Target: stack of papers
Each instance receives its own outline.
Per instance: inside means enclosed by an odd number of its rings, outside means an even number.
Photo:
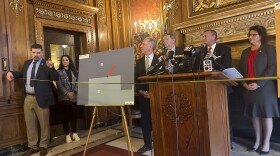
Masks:
[[[221,72],[223,73],[229,78],[233,79],[242,78],[244,77],[238,72],[239,71],[235,68],[228,68],[226,69],[225,69]]]

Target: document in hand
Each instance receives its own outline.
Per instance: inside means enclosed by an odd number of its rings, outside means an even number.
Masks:
[[[223,73],[229,78],[233,79],[242,78],[244,77],[238,72],[239,71],[235,68],[228,68],[226,69],[225,69],[221,72]]]

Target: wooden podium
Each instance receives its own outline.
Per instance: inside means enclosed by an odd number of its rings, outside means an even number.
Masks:
[[[230,139],[228,115],[227,88],[227,84],[236,85],[236,82],[223,81],[219,81],[229,79],[220,72],[201,72],[199,73],[190,73],[169,75],[147,76],[139,77],[139,80],[150,83],[149,84],[151,106],[151,112],[153,135],[153,144],[155,156],[227,156],[231,155]],[[176,101],[176,111],[177,117],[175,114],[175,101]],[[173,96],[173,85],[174,87],[174,96]],[[173,78],[174,83],[171,83]],[[176,124],[176,118],[177,120],[177,127]]]

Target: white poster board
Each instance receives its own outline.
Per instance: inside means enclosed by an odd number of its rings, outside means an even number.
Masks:
[[[131,48],[126,48],[108,51],[95,53],[84,55],[80,55],[79,60],[79,75],[78,96],[78,105],[110,106],[115,105],[134,105],[134,48],[130,47]]]

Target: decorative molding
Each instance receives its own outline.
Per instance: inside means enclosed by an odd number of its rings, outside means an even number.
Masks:
[[[174,20],[175,19],[176,11],[178,8],[178,3],[177,5],[176,0],[168,0],[167,4],[168,2],[168,5],[170,5],[172,19]]]
[[[111,2],[112,16],[112,22],[113,20],[116,24],[118,21],[118,16],[117,18],[118,14],[117,16],[118,12],[118,10],[117,6],[115,2],[115,0],[111,0],[112,4]]]
[[[10,0],[9,6],[10,4],[11,9],[15,11],[17,17],[19,14],[19,12],[21,12],[23,8],[23,5],[22,5],[20,0]]]
[[[193,118],[193,113],[192,106],[189,99],[187,98],[185,94],[179,93],[177,93],[173,96],[172,92],[168,94],[170,95],[166,98],[166,102],[163,103],[163,108],[164,116],[165,116],[174,123],[178,120],[179,123],[183,123],[191,118]],[[177,112],[177,119],[176,117],[174,111],[174,97],[175,95],[176,100]]]
[[[40,6],[40,8],[46,8],[50,10],[56,10],[62,12],[70,12],[74,14],[87,16],[92,17],[97,13],[99,9],[92,7],[91,7],[87,5],[77,3],[79,2],[74,2],[68,1],[64,2],[64,0],[57,1],[49,0],[30,0],[36,7]]]
[[[97,0],[97,7],[99,8],[99,12],[97,13],[99,22],[98,21],[98,25],[102,26],[100,27],[103,28],[106,24],[106,19],[105,21],[106,16],[105,7],[106,5],[104,0]]]
[[[214,0],[203,1],[199,0],[194,0],[192,4],[192,12],[198,12],[203,11],[207,9],[209,9],[215,7],[216,3],[216,1]]]
[[[89,18],[76,15],[72,14],[65,13],[53,10],[52,10],[41,8],[36,7],[35,10],[35,14],[43,17],[55,18],[57,20],[65,20],[69,22],[76,22],[84,24],[91,24],[91,19]]]
[[[118,17],[118,21],[119,25],[123,24],[121,23],[122,19],[122,11],[121,0],[117,0],[117,7]]]
[[[71,0],[73,1],[77,1],[75,2],[87,4],[88,2],[88,0]]]
[[[264,10],[234,17],[224,19],[211,22],[198,25],[180,29],[181,33],[185,34],[187,44],[198,44],[202,42],[201,34],[204,30],[209,29],[214,29],[217,31],[219,39],[223,42],[228,42],[243,39],[247,39],[246,35],[248,32],[249,27],[256,24],[264,25],[267,29],[273,29],[275,26],[274,13],[274,9],[272,8],[270,9]]]
[[[216,9],[195,15],[190,15],[186,20],[176,24],[172,25],[172,29],[176,30],[185,28],[199,25],[212,22],[226,19],[239,16],[244,15],[263,10],[274,9],[274,0],[268,0],[266,1],[261,2],[257,3],[254,3],[250,1],[244,1],[244,3],[232,5],[227,7]]]
[[[234,4],[239,3],[247,0],[216,0],[216,7],[215,5],[216,8],[221,7],[222,7]]]
[[[85,34],[85,41],[84,45],[86,45],[83,50],[88,53],[94,52],[96,48],[95,38],[94,23],[95,14],[100,10],[92,6],[87,5],[67,0],[58,0],[60,1],[52,0],[28,0],[33,4],[34,10],[35,35],[36,42],[39,43],[44,44],[43,39],[43,27],[49,27],[72,31],[81,32]]]

